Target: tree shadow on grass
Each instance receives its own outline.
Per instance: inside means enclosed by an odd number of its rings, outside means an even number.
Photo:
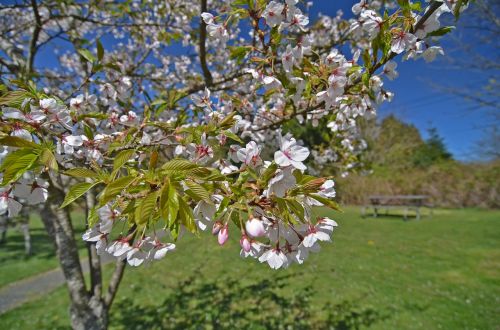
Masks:
[[[112,325],[129,329],[357,329],[388,318],[390,313],[378,311],[371,307],[362,307],[360,301],[346,301],[336,304],[329,303],[323,306],[312,306],[311,301],[315,293],[311,286],[296,289],[292,294],[283,292],[290,277],[299,275],[284,275],[243,285],[243,280],[228,278],[220,278],[216,281],[206,281],[198,275],[183,280],[164,301],[157,306],[143,306],[126,299],[118,302],[114,309],[117,313],[112,321]]]
[[[27,260],[32,258],[37,259],[51,259],[56,257],[54,243],[52,242],[44,228],[30,228],[30,232],[32,249],[32,255],[25,255],[25,244],[23,235],[17,227],[9,227],[7,239],[0,244],[0,263],[22,260]],[[75,230],[75,235],[77,243],[80,249],[85,244],[81,239],[82,230],[79,228]]]
[[[33,255],[29,256],[24,254],[25,247],[24,238],[18,229],[19,228],[9,228],[10,233],[5,242],[0,245],[0,262],[5,262],[11,260],[28,259],[33,257],[45,259],[49,259],[54,258],[55,254],[54,244],[50,240],[45,230],[37,228],[38,229],[30,229],[30,233]]]

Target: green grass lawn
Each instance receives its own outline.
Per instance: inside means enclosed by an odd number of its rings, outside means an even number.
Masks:
[[[42,222],[37,214],[30,214],[30,231],[33,255],[29,256],[25,256],[24,245],[24,237],[17,227],[9,227],[7,233],[6,242],[0,246],[0,288],[12,282],[16,281],[48,271],[58,267],[58,262],[55,256],[55,250],[51,241],[49,240]],[[82,212],[73,214],[75,230],[80,237],[85,225]],[[81,251],[85,250],[85,245],[83,241],[79,240],[79,247]]]
[[[321,253],[311,256],[303,266],[293,265],[290,269],[274,271],[254,260],[243,260],[238,255],[238,240],[235,233],[224,247],[219,247],[214,237],[202,235],[201,239],[186,237],[179,242],[177,251],[148,267],[128,269],[112,312],[111,329],[221,329],[337,328],[410,329],[493,329],[500,327],[500,212],[475,210],[438,210],[432,218],[403,222],[400,217],[360,218],[358,209],[348,208],[345,213],[332,216],[340,222],[332,244],[323,244]],[[67,315],[68,298],[64,287],[52,293],[1,316],[0,323],[4,329],[46,329],[67,328],[69,323]]]

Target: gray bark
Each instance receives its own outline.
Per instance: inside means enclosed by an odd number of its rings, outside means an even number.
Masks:
[[[41,213],[41,217],[48,233],[55,243],[56,250],[60,265],[67,283],[70,299],[70,309],[69,309],[72,328],[76,330],[102,330],[107,328],[108,320],[108,309],[105,305],[103,299],[99,296],[94,296],[89,293],[86,288],[77,248],[76,242],[68,208],[62,209],[58,208],[62,204],[65,195],[62,187],[58,187],[56,180],[50,180],[49,193],[49,197]]]

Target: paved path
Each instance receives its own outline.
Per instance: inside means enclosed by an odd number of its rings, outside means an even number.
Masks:
[[[0,315],[23,304],[41,295],[49,293],[65,283],[65,280],[62,272],[59,268],[41,274],[18,281],[10,284],[0,289]],[[82,263],[83,272],[87,273],[89,270],[88,260],[83,258]],[[103,258],[102,263],[104,264],[116,259],[112,257]]]

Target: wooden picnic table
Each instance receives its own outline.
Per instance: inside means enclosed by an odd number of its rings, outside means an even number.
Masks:
[[[377,218],[379,209],[385,209],[387,215],[388,209],[403,208],[404,212],[403,216],[405,220],[407,219],[409,210],[415,210],[416,214],[416,219],[420,220],[421,215],[420,210],[421,207],[428,207],[432,216],[432,206],[425,202],[428,200],[428,196],[424,195],[372,195],[367,197],[367,201],[362,209],[362,216],[364,217],[366,214],[366,209],[373,208],[373,216]]]

